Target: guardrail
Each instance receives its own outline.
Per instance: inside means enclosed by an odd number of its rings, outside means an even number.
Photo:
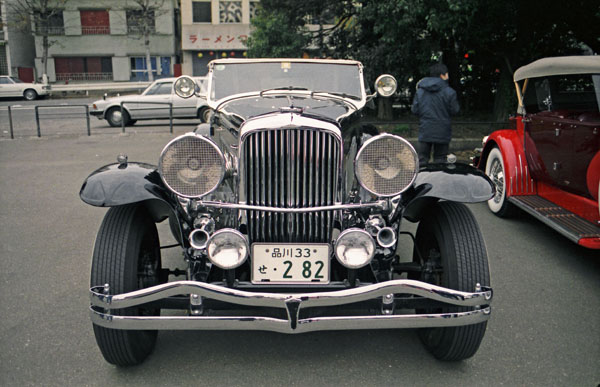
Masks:
[[[59,84],[51,84],[51,92],[66,92],[107,90],[108,91],[129,91],[142,90],[148,87],[151,82],[142,81],[140,82],[103,82],[99,83],[97,82],[87,83]]]
[[[55,108],[59,107],[64,108],[81,107],[85,107],[85,115],[87,123],[87,135],[89,136],[91,135],[90,124],[89,106],[84,104],[76,104],[72,105],[35,105],[35,115],[37,130],[37,137],[41,137],[41,133],[39,115],[39,109],[44,108]],[[12,119],[11,121],[11,136],[12,134]],[[64,118],[64,113],[59,115]]]
[[[37,105],[31,106],[35,112],[34,116],[36,124],[36,133],[38,138],[42,136],[41,122],[40,118],[46,116],[55,116],[63,118],[86,118],[86,123],[87,135],[91,137],[90,110],[89,105],[83,104],[54,104],[52,105]],[[167,105],[169,106],[169,112],[168,116],[169,122],[169,131],[172,135],[174,133],[173,126],[173,102],[167,102],[141,101],[129,100],[120,102],[121,115],[123,116],[124,105],[128,104],[132,104]],[[22,108],[22,105],[6,105],[7,110],[10,139],[15,139],[14,131],[13,114],[14,108]],[[83,108],[83,112],[69,113],[45,113],[39,111],[42,109],[55,109],[57,108]],[[125,124],[124,120],[121,120],[121,129],[122,133],[125,133]],[[0,105],[0,114],[4,111]]]
[[[9,120],[10,136],[11,139],[14,139],[14,133],[12,116],[11,105],[7,106],[8,116]]]
[[[172,115],[173,109],[172,110],[173,105],[172,102],[145,101],[141,102],[137,101],[121,101],[120,104],[121,117],[121,121],[122,133],[125,133],[125,123],[123,118],[124,108],[124,104],[131,103],[149,104],[164,105],[169,105],[169,122],[170,132],[172,135],[173,131],[173,113]]]

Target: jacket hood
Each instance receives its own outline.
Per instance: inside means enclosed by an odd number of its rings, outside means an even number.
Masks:
[[[425,90],[429,92],[437,92],[448,86],[448,82],[438,77],[426,77],[419,82],[417,87]]]

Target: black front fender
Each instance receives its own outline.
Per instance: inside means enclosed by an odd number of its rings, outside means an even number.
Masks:
[[[420,170],[414,184],[414,189],[408,193],[405,205],[404,217],[411,221],[418,221],[431,203],[440,200],[444,200],[465,203],[473,203],[487,201],[495,195],[495,186],[485,173],[469,165],[468,164],[431,164]]]
[[[155,165],[130,162],[125,164],[113,164],[107,165],[93,172],[84,182],[80,190],[80,197],[86,203],[94,206],[109,207],[141,202],[145,202],[154,219],[158,221],[164,219],[174,212],[175,205],[161,179]]]

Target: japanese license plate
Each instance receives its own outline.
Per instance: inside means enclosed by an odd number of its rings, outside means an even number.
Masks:
[[[329,284],[329,244],[287,244],[283,243],[267,244],[256,243],[252,245],[252,283],[261,284],[288,284],[292,283],[303,284]]]

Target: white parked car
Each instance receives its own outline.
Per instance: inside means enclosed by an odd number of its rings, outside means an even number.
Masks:
[[[26,83],[17,78],[8,76],[0,76],[0,97],[22,97],[29,101],[37,99],[39,97],[48,95],[51,88],[49,84],[33,83]]]
[[[144,90],[141,95],[129,95],[102,99],[94,102],[90,108],[90,114],[101,119],[106,119],[111,126],[121,126],[121,102],[126,101],[123,105],[125,125],[133,125],[137,120],[158,119],[169,119],[169,104],[147,103],[151,102],[172,102],[172,118],[198,118],[203,122],[207,122],[211,111],[206,102],[201,89],[199,95],[188,99],[182,98],[176,95],[173,90],[173,84],[176,78],[164,78],[155,81]],[[204,87],[205,76],[193,78],[200,87]]]

